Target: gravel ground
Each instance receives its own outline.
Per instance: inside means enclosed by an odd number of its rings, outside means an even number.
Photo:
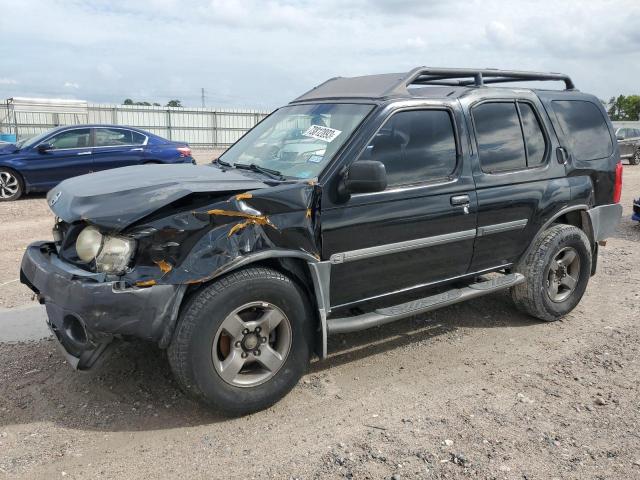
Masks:
[[[284,400],[268,410],[239,419],[224,419],[185,398],[174,384],[164,353],[145,343],[123,344],[98,370],[83,374],[71,371],[58,354],[52,341],[0,345],[0,478],[305,478],[348,478],[627,479],[640,478],[640,334],[636,326],[640,315],[639,270],[635,267],[640,250],[640,227],[629,220],[631,199],[640,193],[640,167],[625,167],[624,218],[616,236],[601,251],[600,267],[580,305],[562,321],[549,324],[535,321],[515,311],[505,293],[479,299],[381,328],[333,338],[328,361],[314,363],[299,385]],[[16,271],[19,254],[29,240],[46,236],[51,223],[42,199],[37,198],[0,206],[0,219],[5,227],[0,234],[0,254],[14,263],[11,269],[3,259],[1,274]],[[17,289],[9,297],[1,287],[4,305],[23,303],[28,296]]]

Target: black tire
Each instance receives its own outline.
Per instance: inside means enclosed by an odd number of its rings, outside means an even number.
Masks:
[[[233,416],[243,415],[269,407],[285,396],[297,383],[308,367],[312,349],[312,315],[304,294],[294,282],[280,272],[266,268],[250,268],[233,272],[196,292],[183,308],[177,328],[168,350],[168,357],[175,376],[182,390],[226,415]],[[290,325],[290,348],[282,366],[268,380],[256,386],[242,387],[234,386],[223,379],[214,366],[212,350],[222,324],[234,310],[250,302],[270,302],[284,313]]]
[[[24,194],[24,182],[20,174],[13,170],[8,168],[0,167],[0,201],[13,201],[18,199]],[[12,179],[11,190],[6,188],[4,183],[7,178]],[[13,193],[14,187],[13,181],[15,181],[15,193]]]
[[[524,260],[516,267],[515,271],[523,274],[526,278],[525,282],[511,289],[512,299],[518,309],[532,316],[544,321],[555,321],[573,310],[581,299],[586,289],[591,274],[592,254],[589,241],[584,232],[575,226],[567,225],[554,225],[541,234]],[[567,293],[568,297],[560,301],[553,301],[548,282],[551,267],[556,256],[567,250],[575,252],[579,260],[579,271],[576,275],[577,281],[573,290]]]
[[[640,164],[640,149],[639,147],[629,159],[629,164],[632,165],[636,165]]]

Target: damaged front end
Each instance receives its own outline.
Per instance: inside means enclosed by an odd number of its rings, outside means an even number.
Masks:
[[[183,299],[201,284],[248,263],[276,258],[290,258],[312,263],[320,259],[320,235],[317,217],[319,211],[320,187],[309,181],[283,182],[257,181],[255,175],[210,167],[185,166],[179,169],[158,166],[130,167],[65,181],[48,195],[50,206],[59,219],[54,230],[55,242],[39,242],[29,246],[22,262],[21,280],[35,292],[46,306],[50,326],[63,347],[72,366],[81,369],[91,368],[114,338],[135,337],[154,342],[164,348],[170,343]]]

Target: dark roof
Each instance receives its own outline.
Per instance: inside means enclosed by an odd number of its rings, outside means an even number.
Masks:
[[[396,97],[449,96],[453,92],[465,91],[471,87],[479,87],[489,84],[493,84],[528,81],[564,81],[567,91],[575,88],[570,76],[564,74],[491,69],[463,69],[418,67],[408,72],[382,74],[352,77],[338,77],[328,80],[295,99],[292,103],[312,100],[346,98],[381,99]],[[414,88],[421,85],[429,86],[429,88]],[[440,86],[437,90],[432,88]]]

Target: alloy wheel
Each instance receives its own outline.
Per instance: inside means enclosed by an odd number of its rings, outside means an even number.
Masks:
[[[552,301],[557,303],[565,301],[574,291],[578,283],[579,279],[581,265],[580,264],[580,258],[577,251],[572,247],[566,247],[559,251],[553,259],[549,268],[547,279],[547,289],[549,297]]]
[[[288,317],[276,306],[267,302],[251,302],[236,309],[227,316],[220,326],[213,342],[212,357],[215,370],[226,383],[238,387],[254,387],[271,379],[280,369],[285,362],[291,348],[292,338],[292,330]]]
[[[19,183],[17,177],[9,172],[4,171],[0,173],[0,198],[8,199],[14,196],[18,193],[19,187]]]

